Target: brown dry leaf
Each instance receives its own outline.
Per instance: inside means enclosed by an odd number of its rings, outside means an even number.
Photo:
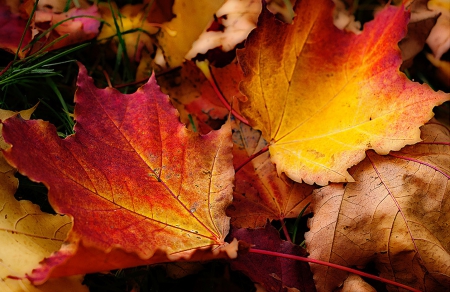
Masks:
[[[160,45],[164,53],[168,67],[173,68],[181,65],[184,61],[186,55],[191,48],[193,43],[199,36],[205,28],[210,26],[208,24],[212,22],[214,14],[222,5],[224,0],[211,1],[207,0],[198,1],[176,0],[173,7],[173,12],[176,16],[169,22],[163,24],[164,29],[161,30],[157,37]]]
[[[450,285],[450,234],[448,230],[450,223],[450,142],[449,129],[439,124],[428,124],[422,127],[422,142],[385,156],[380,156],[371,151],[367,151],[367,157],[359,164],[350,170],[356,182],[345,184],[333,184],[323,188],[314,193],[311,205],[314,215],[310,222],[310,232],[306,233],[307,250],[312,258],[347,266],[362,267],[373,261],[381,276],[423,291],[445,291]],[[348,276],[347,272],[340,271],[312,263],[311,267],[318,291],[330,291],[341,285]],[[398,291],[388,285],[389,291]]]
[[[43,258],[58,250],[71,226],[71,219],[67,216],[57,216],[41,212],[38,206],[28,201],[18,201],[13,197],[18,185],[18,181],[14,176],[15,170],[5,160],[2,153],[0,153],[0,257],[0,292],[18,292],[22,291],[33,292],[59,292],[68,289],[75,292],[85,292],[89,291],[87,287],[81,284],[84,276],[78,276],[67,278],[54,279],[39,287],[34,286],[26,279],[17,279],[7,278],[10,276],[19,278],[30,272]],[[0,109],[0,120],[5,120],[17,113]],[[35,108],[20,112],[22,117],[29,118]],[[3,150],[8,146],[0,135],[0,146]],[[0,132],[3,125],[0,124]]]
[[[241,228],[254,228],[266,226],[267,220],[282,220],[285,218],[296,218],[310,201],[310,195],[315,187],[310,185],[297,183],[284,176],[282,178],[278,177],[275,167],[270,160],[269,153],[265,153],[255,158],[236,173],[235,189],[233,195],[233,202],[227,211],[227,215],[231,217],[231,221],[234,227]],[[258,153],[263,147],[267,146],[267,142],[263,139],[260,132],[251,128],[244,124],[240,123],[233,128],[233,140],[234,144],[233,153],[233,157],[235,168],[238,167],[252,155]]]

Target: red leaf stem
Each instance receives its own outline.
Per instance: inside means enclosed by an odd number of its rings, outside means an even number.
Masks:
[[[248,163],[255,158],[264,153],[268,151],[269,147],[269,145],[266,146],[256,153],[252,155],[240,165],[235,169],[235,173],[236,173],[241,169]]]
[[[373,275],[354,269],[339,265],[319,260],[297,256],[275,252],[251,248],[250,247],[249,252],[266,255],[279,257],[296,260],[306,262],[318,264],[323,265],[345,271],[356,274],[360,276],[376,280],[385,283],[409,290],[409,291],[420,292],[420,290],[415,289],[406,285],[387,279],[377,276]]]

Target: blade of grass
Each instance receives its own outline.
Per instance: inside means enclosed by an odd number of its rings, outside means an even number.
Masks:
[[[309,203],[305,205],[305,206],[301,211],[297,217],[294,224],[293,236],[292,237],[292,241],[295,245],[297,232],[298,230],[298,226],[301,218],[302,218],[305,211],[309,206],[310,205],[310,201]]]
[[[17,50],[15,54],[14,59],[13,61],[17,60],[18,56],[20,50],[24,39],[31,22],[33,18],[35,11],[36,11],[39,0],[36,0],[34,4],[30,15],[27,21],[27,23],[21,37]]]
[[[46,79],[47,83],[51,88],[57,96],[66,114],[66,119],[67,123],[70,127],[70,129],[72,129],[74,125],[74,123],[71,117],[69,110],[65,101],[61,93],[58,88],[54,82],[51,78],[47,77]]]
[[[108,3],[112,16],[116,30],[119,43],[118,50],[116,57],[116,59],[114,71],[112,78],[113,80],[114,78],[118,72],[119,67],[122,59],[123,57],[124,67],[124,74],[123,79],[126,80],[132,79],[132,75],[129,71],[130,64],[130,60],[129,60],[124,39],[123,39],[121,30],[118,23],[115,12],[113,8],[110,0],[108,0]],[[121,19],[120,13],[118,13],[118,17]]]
[[[43,100],[41,98],[39,102],[46,106],[62,123],[64,126],[68,134],[73,134],[73,126],[71,129],[70,127],[67,123],[65,116],[63,116],[55,110],[54,110],[52,106],[51,106]]]
[[[47,59],[40,62],[22,70],[19,72],[12,73],[12,74],[2,80],[0,80],[0,85],[3,85],[7,83],[12,79],[17,78],[17,77],[33,70],[51,62],[63,56],[90,45],[89,43],[85,44],[82,44],[73,48],[68,49]]]
[[[47,34],[63,23],[65,22],[79,18],[90,18],[95,19],[101,22],[105,23],[106,22],[102,19],[94,16],[86,15],[77,15],[79,16],[75,16],[69,17],[63,20],[56,23],[36,37],[26,46],[25,46],[23,50],[25,50],[32,46],[38,41],[42,38],[47,36]],[[51,42],[54,43],[54,42],[55,41]],[[48,45],[45,46],[48,47]]]

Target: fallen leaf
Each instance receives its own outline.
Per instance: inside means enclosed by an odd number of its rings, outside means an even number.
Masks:
[[[226,66],[221,68],[217,68],[213,66],[209,66],[212,78],[216,84],[218,89],[229,105],[232,105],[234,110],[239,113],[240,103],[247,101],[246,97],[241,94],[239,90],[239,83],[243,77],[242,71],[236,60]],[[190,113],[196,116],[202,121],[206,122],[210,119],[224,119],[228,116],[229,111],[222,101],[219,99],[218,95],[213,88],[210,82],[206,78],[202,78],[200,91],[201,95],[194,100],[186,104],[186,110]],[[204,75],[201,72],[199,74]],[[234,76],[231,79],[230,76]]]
[[[279,22],[266,11],[262,13],[259,25],[250,35],[243,50],[238,51],[238,58],[244,72],[244,79],[240,88],[250,101],[243,105],[242,111],[254,127],[262,131],[263,136],[270,144],[269,148],[272,162],[276,164],[278,173],[285,172],[293,181],[324,185],[330,182],[354,181],[346,170],[363,159],[367,149],[373,149],[380,154],[386,154],[391,150],[398,150],[408,144],[420,142],[420,127],[433,116],[432,108],[450,99],[450,95],[440,92],[436,93],[427,86],[411,82],[398,69],[401,63],[401,58],[397,43],[404,36],[409,14],[403,9],[389,6],[375,16],[374,21],[366,24],[362,33],[357,35],[339,30],[333,25],[332,16],[333,4],[329,1],[316,1],[306,0],[297,2],[296,13],[301,16],[290,25]]]
[[[22,44],[20,48],[24,48],[31,40],[31,29],[26,29],[26,25],[27,21],[21,18],[19,14],[13,14],[8,6],[0,4],[0,48],[12,53],[16,53],[19,47],[19,45],[23,32],[26,30]],[[25,57],[28,51],[19,50],[18,55],[21,58]]]
[[[180,114],[180,121],[187,125],[191,125],[190,113],[186,110],[185,106],[201,96],[201,88],[203,83],[207,82],[207,81],[204,75],[194,63],[190,61],[185,61],[179,70],[173,70],[158,77],[158,83],[161,87],[161,91],[170,96],[173,104],[176,107]],[[209,133],[212,129],[208,126],[204,131],[200,130],[199,133]],[[195,124],[196,128],[198,125],[196,122]]]
[[[450,142],[449,129],[439,124],[432,123],[422,127],[422,142],[385,156],[378,155],[372,151],[368,151],[366,159],[350,170],[356,182],[344,184],[333,184],[314,192],[311,206],[314,216],[309,223],[310,231],[305,234],[307,250],[312,258],[347,266],[363,267],[373,261],[381,277],[387,278],[423,291],[446,291],[450,285],[450,238],[448,230],[450,219]],[[318,291],[331,291],[342,284],[347,276],[345,272],[319,265],[311,264]],[[398,291],[391,287],[389,291]]]
[[[227,52],[233,49],[240,43],[246,39],[251,30],[255,28],[257,23],[258,17],[261,12],[262,6],[262,2],[259,0],[227,0],[219,9],[215,14],[216,23],[219,28],[214,30],[209,29],[205,29],[195,42],[190,50],[186,55],[186,59],[191,59],[197,56],[197,54],[206,54],[207,51],[216,48],[220,48],[222,51]]]
[[[100,16],[97,10],[97,5],[93,5],[85,9],[73,8],[64,13],[54,13],[42,11],[35,11],[35,19],[34,19],[36,26],[43,25],[48,25],[52,26],[58,24],[45,39],[45,44],[47,44],[59,37],[66,35],[68,36],[60,40],[53,45],[46,49],[46,51],[55,50],[67,46],[84,42],[91,39],[95,38],[99,32],[100,22],[97,18]]]
[[[299,214],[310,201],[310,195],[315,188],[311,185],[296,183],[286,177],[282,178],[278,177],[275,167],[270,160],[269,153],[267,152],[252,160],[236,173],[236,184],[233,195],[233,202],[227,210],[227,215],[231,216],[231,222],[235,228],[254,228],[266,226],[267,220],[282,220],[286,218],[296,218]],[[268,144],[261,136],[260,132],[252,129],[244,124],[239,123],[239,125],[233,128],[233,139],[234,143],[233,158],[235,169],[243,163],[251,156],[257,153]]]
[[[18,113],[20,114],[22,118],[26,119],[30,119],[30,118],[32,114],[35,110],[37,106],[37,105],[27,110],[23,110],[19,112],[17,112],[6,110],[0,109],[0,121],[3,121],[17,114]],[[9,146],[4,140],[3,136],[1,134],[0,136],[0,149],[4,150],[8,148]],[[0,134],[3,127],[3,126],[0,122]],[[2,159],[4,159],[3,157],[2,155]]]
[[[200,35],[205,28],[212,22],[214,13],[222,6],[224,0],[210,1],[208,0],[198,1],[176,0],[173,7],[173,12],[176,16],[169,22],[163,24],[166,29],[162,29],[157,36],[158,42],[163,51],[169,68],[173,68],[181,65],[184,61],[186,55],[191,48],[193,43]]]
[[[215,119],[226,119],[229,113],[229,111],[219,99],[216,93],[207,79],[200,69],[191,61],[185,61],[180,70],[174,70],[157,78],[161,85],[162,91],[170,96],[175,106],[179,110],[182,122],[188,125],[192,123],[192,119],[195,118],[197,130],[201,133],[207,133],[211,131]],[[241,94],[238,88],[238,85],[242,77],[242,72],[236,60],[222,68],[218,68],[210,66],[212,76],[222,94],[229,104],[233,104],[233,109],[239,112],[240,103],[246,101],[246,97]]]
[[[134,94],[124,95],[112,88],[96,89],[84,66],[80,66],[75,103],[75,134],[62,140],[57,136],[55,126],[40,120],[25,121],[17,116],[4,121],[3,134],[6,141],[13,146],[5,152],[6,159],[22,173],[34,181],[43,182],[49,189],[49,201],[57,213],[68,214],[74,218],[74,224],[66,242],[60,250],[42,263],[29,278],[35,283],[41,283],[49,277],[63,276],[166,261],[215,258],[221,251],[229,226],[229,220],[224,211],[231,201],[233,176],[231,131],[227,123],[222,129],[203,136],[188,131],[178,119],[176,111],[170,104],[168,97],[160,92],[154,76]]]
[[[68,278],[54,279],[39,287],[34,286],[26,279],[21,278],[25,273],[29,273],[45,257],[58,250],[71,226],[71,219],[67,216],[52,215],[41,212],[38,206],[27,200],[17,201],[14,197],[19,182],[14,176],[15,170],[5,160],[2,153],[0,153],[0,238],[0,257],[1,261],[0,270],[0,291],[7,292],[18,292],[22,291],[39,292],[57,292],[66,289],[76,292],[88,291],[87,287],[81,284],[84,276],[76,276]],[[15,112],[0,110],[0,120],[6,119],[16,114]],[[29,118],[34,108],[20,112],[22,117]],[[0,135],[0,148],[4,149],[8,146]],[[0,123],[0,131],[2,126]]]
[[[262,284],[265,289],[269,292],[288,291],[300,291],[311,292],[316,291],[312,279],[311,272],[307,263],[299,261],[271,256],[252,253],[240,253],[237,259],[230,261],[231,267],[242,272],[248,276],[255,282]],[[252,248],[267,250],[287,254],[301,256],[306,256],[305,250],[301,247],[280,239],[278,231],[269,224],[265,228],[251,229],[231,229],[230,238],[236,238],[252,246]]]

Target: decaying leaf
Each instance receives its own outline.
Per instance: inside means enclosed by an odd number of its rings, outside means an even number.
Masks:
[[[296,14],[302,16],[295,18],[293,26],[276,21],[267,11],[263,11],[258,28],[253,31],[247,40],[244,50],[238,51],[238,57],[246,77],[241,84],[241,89],[250,101],[241,109],[253,126],[262,131],[263,136],[270,144],[269,148],[272,161],[276,164],[278,173],[284,172],[295,181],[324,185],[330,182],[354,181],[346,170],[363,159],[367,149],[373,149],[380,155],[420,141],[420,127],[433,116],[432,107],[450,99],[450,95],[440,92],[436,93],[427,86],[411,82],[399,70],[401,58],[397,43],[403,38],[408,20],[408,12],[402,8],[389,6],[375,16],[375,20],[367,24],[360,35],[341,31],[333,25],[332,16],[333,4],[326,0],[316,1],[304,0],[297,3]]]
[[[214,14],[222,5],[224,0],[211,1],[207,0],[198,1],[176,0],[173,7],[173,12],[176,16],[169,22],[163,25],[168,29],[162,29],[158,35],[158,41],[164,53],[168,67],[173,68],[181,65],[184,61],[186,55],[191,48],[193,43],[213,19]],[[172,30],[172,34],[168,32]]]
[[[244,273],[250,277],[254,282],[262,284],[265,289],[269,292],[288,291],[299,291],[316,292],[312,278],[311,272],[307,263],[294,260],[251,253],[241,253],[237,259],[231,261],[231,267]],[[253,248],[300,256],[306,256],[306,252],[302,247],[280,239],[278,231],[269,224],[265,228],[249,229],[231,229],[230,238],[236,238],[247,243]]]
[[[0,292],[19,292],[23,291],[38,292],[56,292],[68,289],[75,292],[88,291],[88,287],[81,285],[84,276],[77,276],[69,278],[54,279],[39,287],[35,287],[26,279],[22,278],[25,273],[30,273],[44,257],[59,249],[71,226],[71,220],[68,216],[52,215],[41,212],[38,206],[28,201],[18,201],[14,198],[14,194],[17,189],[18,181],[14,176],[15,170],[5,161],[2,153],[0,153],[0,260]],[[17,114],[15,112],[0,110],[0,121]],[[20,112],[22,117],[29,118],[34,108]],[[0,149],[8,147],[0,135]],[[2,126],[0,123],[0,131]]]
[[[314,215],[310,222],[310,230],[305,236],[309,257],[347,266],[362,267],[373,261],[381,276],[423,291],[446,291],[450,285],[450,236],[448,229],[450,218],[450,142],[449,129],[439,124],[428,124],[422,127],[422,142],[385,156],[378,155],[368,150],[367,157],[350,171],[356,182],[345,184],[333,184],[323,188],[314,193],[311,205]],[[311,266],[318,291],[330,291],[342,284],[348,273],[313,264]],[[390,286],[389,291],[398,291]]]
[[[239,228],[253,228],[266,226],[267,220],[282,220],[286,218],[296,218],[303,209],[310,201],[310,195],[315,188],[311,185],[296,183],[286,177],[282,178],[278,177],[275,167],[270,160],[268,151],[267,152],[255,158],[236,173],[236,185],[234,190],[233,201],[232,205],[228,208],[227,213],[231,218],[233,226]],[[261,133],[241,123],[233,129],[233,139],[234,143],[233,158],[236,169],[252,155],[257,153],[268,144],[261,136]]]
[[[170,104],[168,97],[160,92],[154,76],[134,94],[124,95],[112,88],[100,89],[95,87],[85,68],[81,65],[75,99],[75,134],[62,140],[57,136],[55,126],[40,120],[25,121],[17,116],[4,121],[3,134],[6,141],[13,146],[5,152],[5,158],[23,174],[35,181],[44,183],[49,189],[49,201],[57,213],[70,214],[74,219],[74,224],[66,242],[60,250],[45,261],[29,278],[36,283],[41,283],[49,277],[63,276],[166,261],[207,259],[228,251],[219,247],[225,245],[224,239],[228,232],[229,219],[225,214],[225,209],[231,201],[233,176],[231,131],[227,123],[222,129],[204,136],[188,131],[178,119],[176,111]]]

